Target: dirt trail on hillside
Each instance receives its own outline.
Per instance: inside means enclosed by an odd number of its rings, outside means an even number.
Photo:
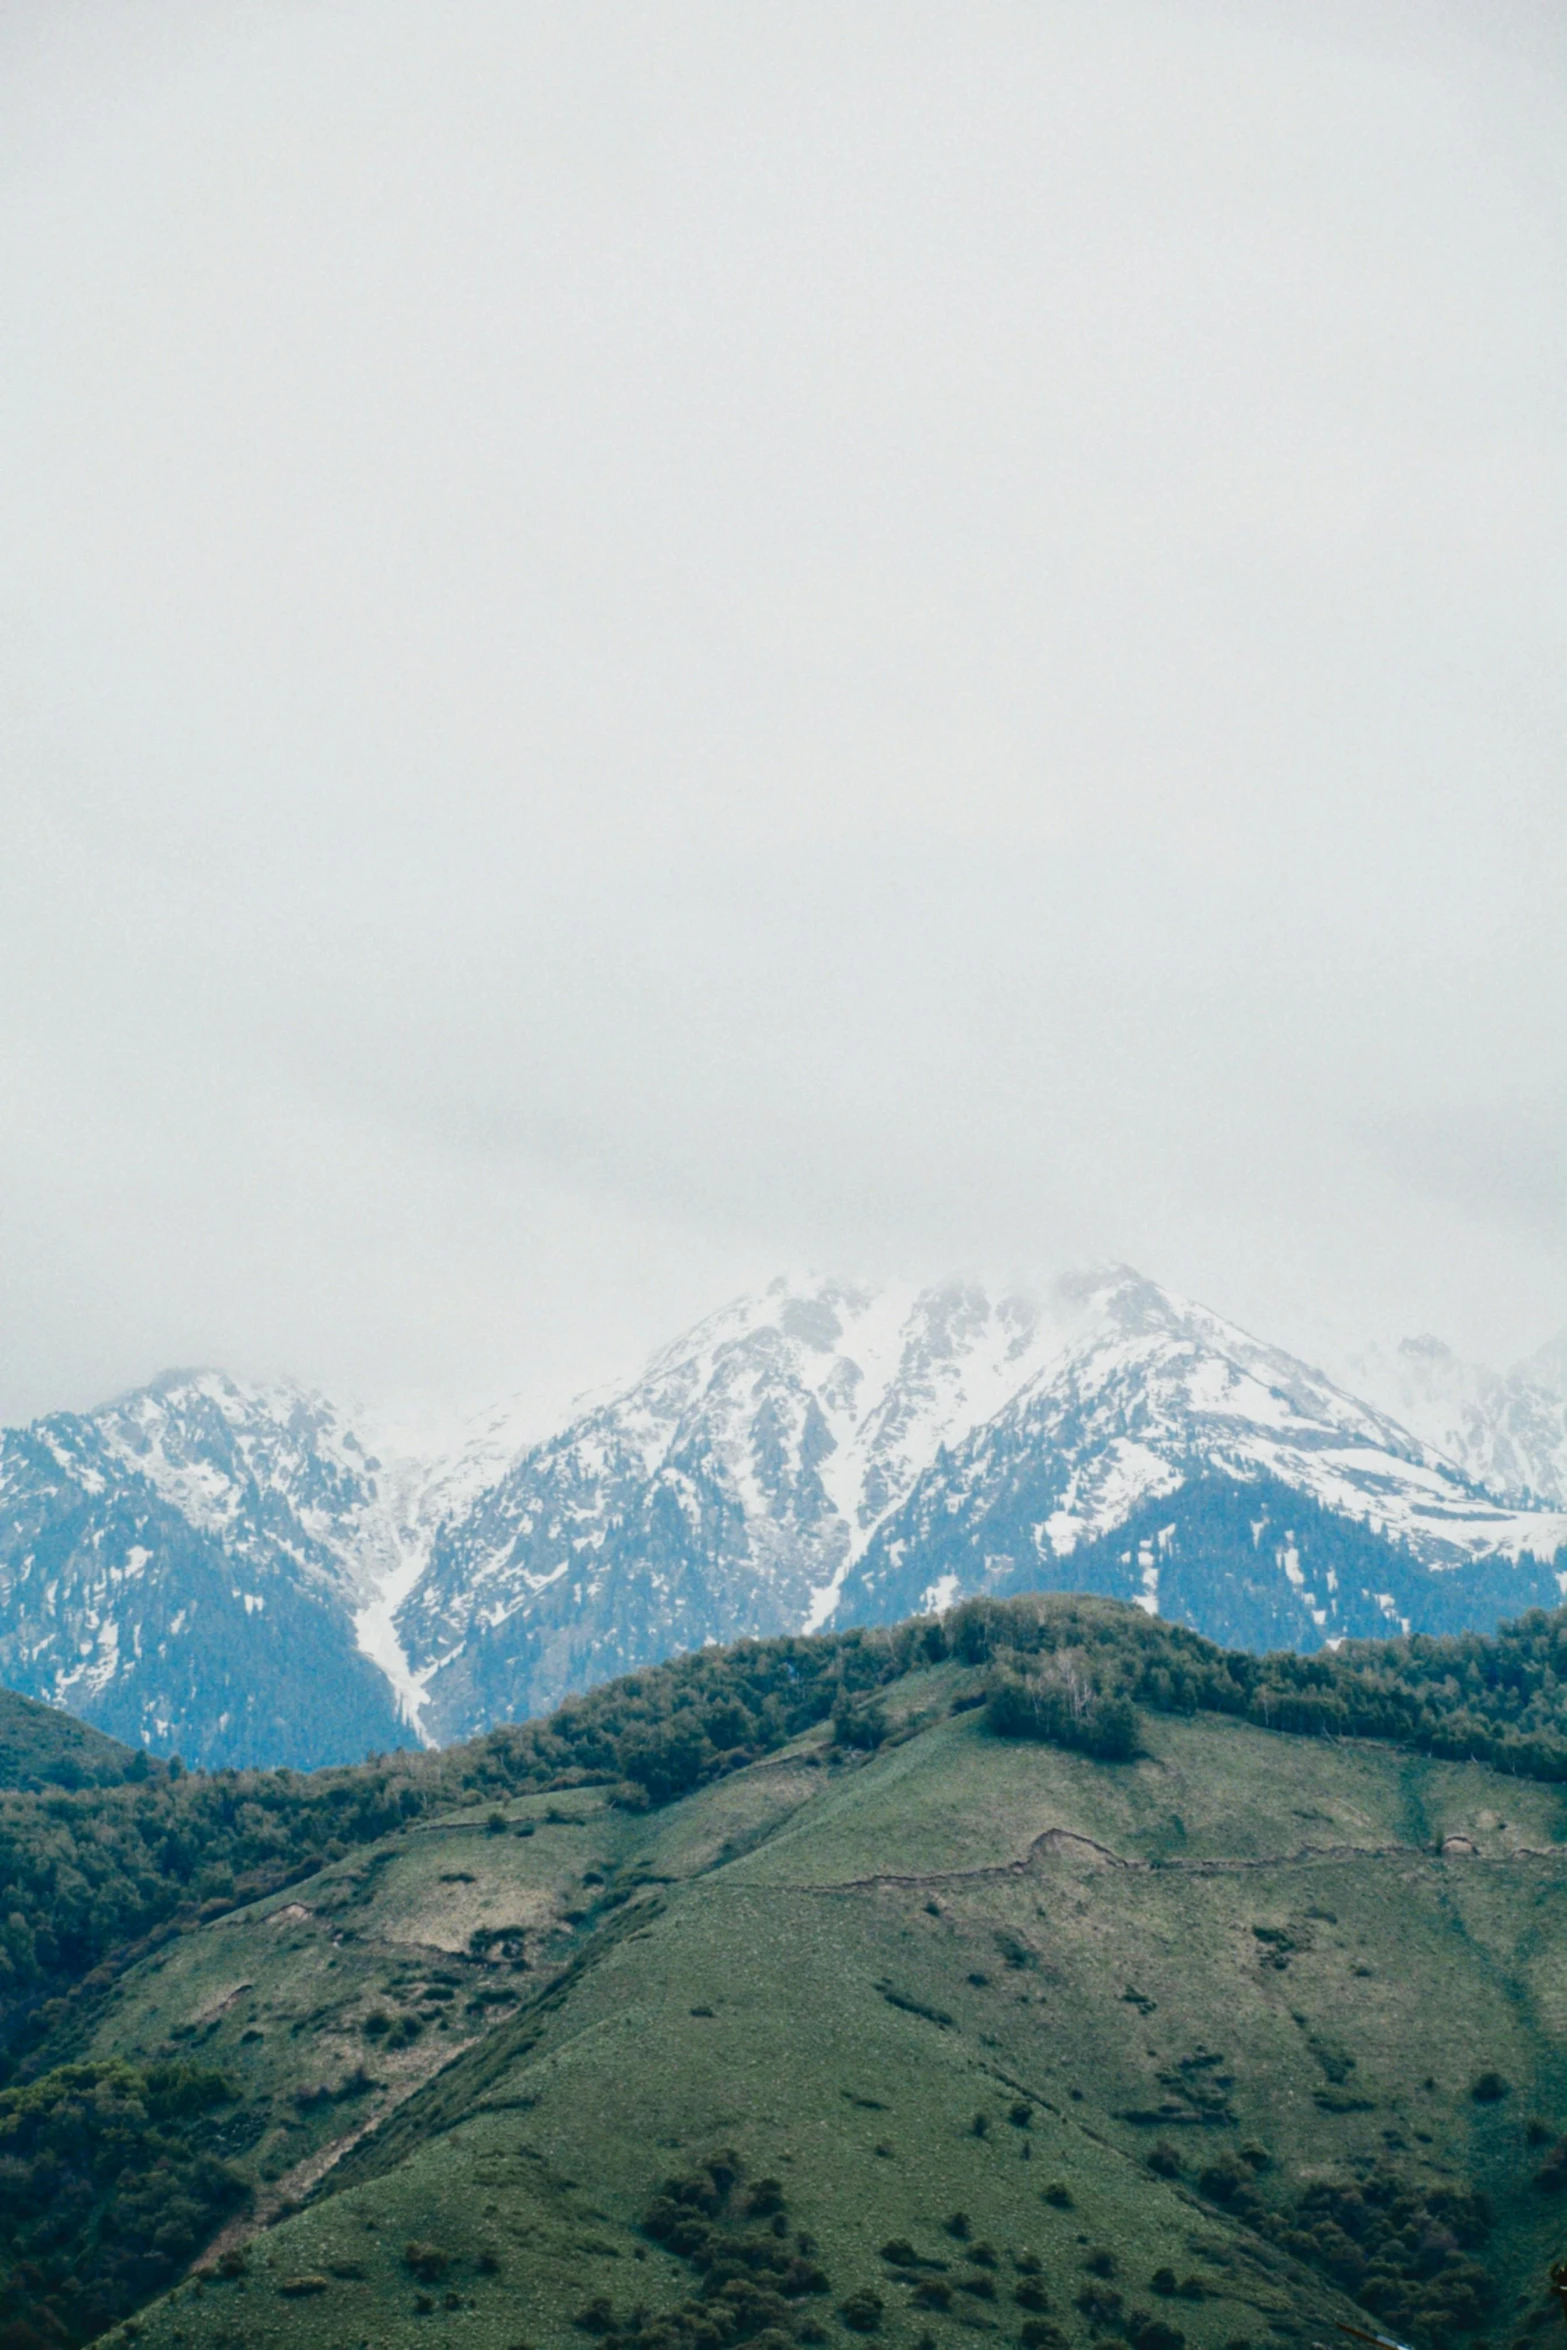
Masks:
[[[1044,1858],[1081,1857],[1097,1867],[1143,1873],[1206,1876],[1361,1860],[1422,1860],[1450,1865],[1496,1867],[1530,1859],[1567,1860],[1567,1845],[1515,1848],[1489,1856],[1471,1848],[1461,1852],[1408,1843],[1305,1845],[1283,1852],[1254,1856],[1149,1859],[1125,1855],[1084,1833],[1054,1826],[1033,1839],[1025,1855],[1009,1862],[976,1867],[916,1872],[882,1872],[837,1880],[772,1886],[750,1884],[744,1889],[826,1893],[883,1887],[919,1887],[1014,1880],[1032,1872]]]

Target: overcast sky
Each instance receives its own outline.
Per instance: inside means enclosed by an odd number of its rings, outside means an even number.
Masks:
[[[514,0],[8,0],[0,17],[0,1255],[0,1413],[88,1403],[171,1362],[212,1361],[438,1411],[520,1386],[543,1411],[782,1265],[1029,1275],[1114,1254],[1291,1344],[1428,1327],[1501,1361],[1567,1323],[1567,22],[1551,3],[724,0],[532,7]]]

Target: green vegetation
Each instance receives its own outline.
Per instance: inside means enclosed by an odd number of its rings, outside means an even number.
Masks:
[[[810,2237],[791,2238],[784,2187],[779,2178],[765,2177],[743,2192],[744,2165],[731,2150],[685,2175],[666,2179],[643,2219],[644,2233],[684,2261],[702,2279],[697,2294],[654,2316],[642,2301],[617,2321],[608,2295],[598,2295],[573,2321],[576,2326],[634,2350],[718,2350],[758,2340],[820,2342],[827,2338],[808,2314],[809,2298],[831,2290],[826,2272],[812,2259]],[[858,2331],[875,2331],[881,2305],[869,2315],[871,2296],[862,2292],[845,2305],[845,2322]]]
[[[29,2350],[33,2343],[85,2344],[180,2275],[223,2217],[246,2197],[235,2171],[210,2151],[210,2115],[233,2098],[221,2075],[175,2063],[141,2071],[113,2062],[71,2065],[47,2073],[26,2088],[0,2093],[0,2310],[6,2350]]]
[[[961,1608],[940,1623],[704,1653],[591,1694],[552,1717],[440,1755],[394,1755],[349,1772],[193,1775],[149,1764],[110,1784],[0,1796],[11,1913],[33,1937],[13,1961],[10,2087],[0,2093],[0,2350],[66,2349],[98,2326],[139,2350],[391,2350],[448,2338],[476,2350],[788,2350],[789,2344],[959,2350],[978,2332],[1014,2350],[1299,2350],[1347,2317],[1440,2350],[1532,2348],[1567,2188],[1567,1795],[1552,1756],[1567,1740],[1554,1677],[1560,1619],[1530,1619],[1496,1643],[1402,1642],[1319,1660],[1239,1658],[1111,1602],[1048,1599]]]
[[[1127,1696],[1105,1686],[1104,1672],[1089,1675],[1055,1651],[1043,1656],[1015,1647],[1003,1653],[992,1679],[986,1714],[987,1728],[1000,1737],[1033,1737],[1108,1761],[1130,1760],[1137,1751],[1137,1711]],[[1009,1663],[1016,1657],[1022,1669]]]
[[[1476,1634],[1351,1643],[1330,1654],[1257,1656],[1223,1649],[1182,1628],[1094,1600],[972,1601],[945,1620],[947,1638],[965,1662],[994,1661],[989,1717],[998,1735],[1046,1737],[1110,1759],[1124,1759],[1135,1743],[1135,1708],[1227,1714],[1294,1735],[1369,1738],[1552,1782],[1567,1781],[1567,1612],[1533,1610],[1489,1639]]]
[[[1567,1780],[1567,1614],[1532,1613],[1499,1634],[1347,1646],[1333,1656],[1245,1656],[1110,1602],[1047,1598],[967,1604],[943,1620],[821,1638],[751,1642],[674,1661],[577,1698],[546,1721],[509,1728],[440,1755],[398,1752],[346,1770],[192,1773],[129,1752],[29,1700],[7,1698],[0,1712],[0,1763],[9,1755],[11,1788],[0,1796],[0,2012],[78,1983],[114,1951],[206,1909],[250,1901],[454,1804],[485,1805],[492,1832],[497,1798],[586,1784],[612,1786],[625,1809],[658,1808],[754,1761],[829,1718],[840,1750],[873,1751],[886,1736],[885,1692],[947,1658],[991,1666],[987,1718],[998,1735],[1038,1737],[1111,1760],[1135,1751],[1138,1711],[1223,1713],[1291,1734],[1368,1737],[1549,1781]]]
[[[36,1791],[53,1787],[70,1788],[110,1786],[146,1772],[143,1755],[53,1707],[0,1688],[0,1788]]]
[[[693,1656],[592,1693],[541,1723],[509,1728],[440,1755],[400,1751],[357,1767],[304,1775],[289,1770],[192,1773],[129,1752],[28,1700],[8,1700],[33,1732],[29,1780],[0,1798],[0,2014],[70,1990],[113,1954],[169,1926],[263,1897],[341,1856],[458,1804],[478,1806],[531,1790],[613,1782],[628,1809],[668,1803],[711,1776],[743,1766],[907,1667],[915,1642],[852,1634],[819,1641],[778,1640]]]
[[[1135,1752],[1138,1710],[1224,1713],[1292,1734],[1369,1737],[1550,1781],[1567,1780],[1567,1614],[1530,1614],[1489,1641],[1473,1636],[1363,1644],[1326,1657],[1244,1656],[1110,1602],[1047,1599],[969,1603],[948,1617],[885,1630],[747,1643],[678,1660],[592,1692],[551,1716],[437,1755],[397,1752],[349,1770],[191,1773],[131,1754],[45,1708],[11,1697],[0,1711],[0,1761],[9,1751],[13,1784],[0,1798],[0,2008],[67,1988],[123,1946],[204,1909],[247,1902],[454,1804],[483,1805],[493,1833],[496,1798],[585,1784],[612,1786],[625,1809],[663,1807],[830,1719],[841,1750],[874,1751],[886,1735],[885,1692],[944,1659],[992,1666],[987,1719],[998,1735],[1044,1738],[1108,1760]]]

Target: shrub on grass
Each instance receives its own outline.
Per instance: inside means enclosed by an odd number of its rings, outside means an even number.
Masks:
[[[575,1784],[634,1786],[639,1802],[662,1801],[743,1758],[774,1751],[826,1717],[842,1695],[872,1699],[942,1650],[1024,1681],[1066,1659],[1093,1686],[1097,1705],[1230,1715],[1283,1734],[1356,1736],[1480,1762],[1553,1783],[1567,1782],[1567,1611],[1531,1610],[1496,1633],[1349,1643],[1334,1654],[1249,1656],[1110,1602],[1038,1594],[1009,1602],[969,1601],[945,1618],[883,1631],[755,1640],[695,1653],[604,1685],[540,1720],[501,1728],[461,1748],[384,1756],[362,1765],[307,1774],[282,1770],[193,1773],[135,1755],[114,1784],[18,1786],[7,1797],[12,1896],[22,1927],[6,1934],[5,2005],[26,2004],[31,2042],[50,2030],[49,1993],[81,1980],[112,1950],[199,1909],[204,1884],[227,1902],[256,1900],[465,1797],[490,1805]],[[1256,1514],[1254,1497],[1220,1477],[1213,1488],[1215,1510]]]
[[[404,2264],[420,2283],[436,2282],[446,2275],[451,2265],[451,2253],[431,2241],[411,2240],[405,2245],[402,2257]]]
[[[884,1741],[888,1733],[888,1724],[884,1708],[875,1697],[852,1698],[845,1694],[839,1698],[833,1709],[832,1721],[835,1744],[841,1748],[866,1752],[875,1751]]]
[[[1328,2279],[1397,2334],[1431,2342],[1478,2329],[1495,2299],[1495,2281],[1477,2258],[1493,2223],[1485,2197],[1461,2185],[1409,2177],[1384,2164],[1337,2179],[1318,2179],[1277,2209],[1264,2202],[1242,2162],[1230,2155],[1204,2169],[1199,2181],[1201,2191]],[[1207,2291],[1200,2278],[1190,2277],[1178,2289],[1184,2297],[1201,2298]]]
[[[1204,2196],[1256,2224],[1260,2224],[1267,2213],[1249,2170],[1232,2154],[1227,2154],[1207,2164],[1199,2174],[1198,2187]]]
[[[1134,2311],[1127,2323],[1127,2336],[1133,2350],[1185,2350],[1186,2338],[1182,2332],[1165,2321],[1147,2313]]]

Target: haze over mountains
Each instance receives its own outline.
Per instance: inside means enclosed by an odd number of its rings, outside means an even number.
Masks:
[[[1069,1278],[1044,1297],[990,1296],[973,1284],[873,1289],[834,1279],[780,1280],[685,1333],[624,1390],[589,1402],[555,1435],[517,1447],[494,1418],[462,1455],[431,1464],[380,1457],[330,1402],[290,1386],[245,1387],[215,1372],[173,1373],[92,1413],[58,1413],[0,1437],[0,1678],[121,1736],[210,1765],[259,1761],[314,1765],[413,1740],[446,1741],[550,1707],[572,1691],[710,1640],[896,1619],[975,1593],[1078,1588],[1116,1595],[1237,1645],[1302,1647],[1390,1630],[1484,1628],[1567,1589],[1567,1353],[1559,1346],[1502,1375],[1461,1362],[1432,1338],[1359,1358],[1355,1392],[1121,1266]]]

